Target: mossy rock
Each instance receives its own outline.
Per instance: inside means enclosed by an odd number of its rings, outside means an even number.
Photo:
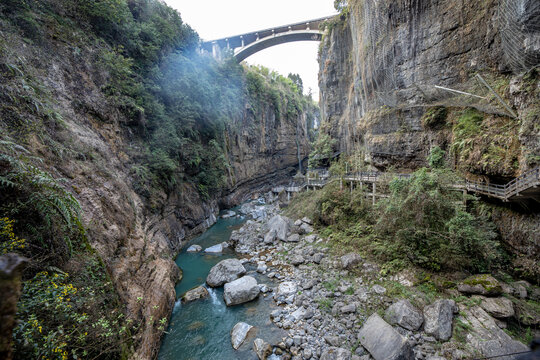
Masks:
[[[462,283],[458,284],[458,290],[463,293],[468,294],[477,294],[489,296],[496,296],[502,294],[502,288],[500,282],[492,276],[488,274],[481,274],[479,275],[474,275],[467,278]]]

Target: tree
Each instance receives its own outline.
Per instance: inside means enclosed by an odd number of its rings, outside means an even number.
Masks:
[[[289,79],[293,81],[297,88],[299,93],[302,94],[303,94],[303,82],[299,74],[295,74],[289,73],[288,76]]]

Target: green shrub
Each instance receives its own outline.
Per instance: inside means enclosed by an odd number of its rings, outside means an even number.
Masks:
[[[391,196],[378,204],[380,214],[375,231],[384,239],[384,243],[392,246],[380,248],[380,256],[387,261],[405,256],[411,263],[433,270],[451,270],[466,269],[477,272],[489,270],[499,257],[498,247],[493,226],[484,216],[468,213],[464,207],[462,193],[453,189],[452,185],[457,182],[457,178],[449,171],[444,169],[434,169],[430,172],[422,168],[409,179],[395,179],[390,183]]]
[[[430,154],[428,157],[428,163],[431,168],[436,169],[444,168],[445,166],[445,153],[440,147],[436,146],[430,150]]]
[[[333,153],[333,148],[337,141],[328,134],[324,131],[320,131],[318,137],[312,145],[313,150],[309,155],[308,163],[310,168],[316,168],[322,165],[324,161],[330,159]]]

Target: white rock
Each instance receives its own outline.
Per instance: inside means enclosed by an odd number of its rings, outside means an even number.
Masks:
[[[202,247],[199,245],[191,245],[186,251],[186,252],[191,253],[196,253],[202,251]]]
[[[234,349],[236,350],[240,347],[247,337],[249,332],[253,329],[253,326],[243,322],[240,322],[235,325],[231,331],[231,342]]]
[[[250,276],[245,276],[241,278],[225,284],[224,287],[224,299],[227,306],[231,306],[236,305],[243,303],[248,302],[256,298],[260,294],[260,289],[257,283],[256,279]]]

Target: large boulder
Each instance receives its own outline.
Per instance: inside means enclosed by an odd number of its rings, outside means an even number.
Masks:
[[[243,277],[228,283],[224,284],[224,299],[227,306],[231,306],[236,305],[243,303],[248,302],[254,299],[258,296],[260,292],[260,288],[257,283],[256,279],[250,276],[245,276]]]
[[[290,224],[289,219],[280,215],[275,215],[275,216],[271,218],[268,222],[268,231],[275,231],[276,236],[279,240],[284,241],[288,240],[287,239],[287,232],[288,234],[290,228]]]
[[[479,275],[474,275],[467,278],[462,283],[458,284],[458,291],[467,294],[475,294],[489,296],[496,296],[502,294],[502,287],[498,280],[492,276],[488,274],[481,274]]]
[[[211,269],[207,277],[206,281],[209,286],[214,287],[218,287],[237,279],[242,275],[246,273],[246,270],[242,264],[238,259],[227,259],[222,261],[221,261],[213,267]]]
[[[343,269],[351,270],[363,261],[362,257],[358,254],[354,253],[348,253],[350,254],[343,255],[341,258],[341,265]]]
[[[272,348],[270,344],[259,338],[258,338],[254,340],[253,345],[253,349],[257,355],[259,359],[260,360],[266,360],[272,353]]]
[[[512,317],[515,313],[513,303],[510,299],[502,297],[497,298],[483,298],[481,304],[480,302],[480,307],[486,311],[487,313],[496,318],[503,319]]]
[[[291,281],[287,281],[279,284],[274,294],[274,298],[278,305],[283,303],[292,304],[294,301],[297,290],[297,284]]]
[[[231,342],[234,349],[236,350],[240,347],[247,337],[249,332],[253,329],[253,326],[243,322],[240,322],[235,325],[231,331]]]
[[[385,317],[387,321],[391,324],[396,324],[406,329],[414,331],[418,330],[421,326],[423,322],[423,314],[417,309],[407,300],[400,300],[389,307],[386,311]]]
[[[499,356],[496,360],[509,360],[516,358],[513,356],[500,356],[519,352],[527,351],[528,347],[518,341],[512,339],[509,335],[499,328],[494,319],[489,315],[479,306],[474,306],[470,308],[463,306],[460,309],[460,313],[458,320],[464,324],[468,330],[466,338],[467,343],[466,345],[475,351],[474,358],[485,357],[494,357]]]
[[[454,314],[457,310],[456,303],[452,300],[442,299],[436,301],[432,304],[424,308],[424,331],[429,335],[433,335],[437,340],[446,341],[452,336],[452,323]]]
[[[204,286],[200,286],[186,292],[182,297],[182,301],[185,302],[189,302],[205,298],[209,296],[209,292]]]
[[[349,350],[341,348],[335,347],[330,347],[325,350],[322,354],[320,360],[351,360],[351,353]]]
[[[375,360],[410,360],[414,359],[414,354],[412,348],[405,338],[398,333],[392,326],[387,323],[376,313],[369,317],[360,330],[358,335],[358,339],[364,348],[369,351]]]
[[[204,250],[205,253],[214,254],[219,254],[223,252],[224,248],[222,243],[221,243],[213,246],[209,247]]]

